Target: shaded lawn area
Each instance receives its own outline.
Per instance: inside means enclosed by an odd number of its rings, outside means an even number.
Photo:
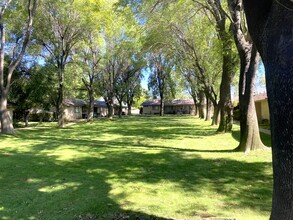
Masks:
[[[216,134],[216,128],[203,121],[190,116],[170,116],[168,117],[127,117],[110,121],[103,119],[98,120],[91,124],[79,124],[63,129],[52,127],[38,127],[20,130],[13,136],[0,136],[0,219],[128,219],[199,219],[216,216],[253,220],[268,219],[271,205],[272,181],[271,152],[255,152],[245,157],[240,153],[231,151],[237,146],[239,135],[239,126],[235,126],[233,134]],[[265,143],[270,145],[269,136],[263,136]]]

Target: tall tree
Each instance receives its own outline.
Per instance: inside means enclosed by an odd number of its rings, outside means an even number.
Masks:
[[[164,116],[164,104],[168,86],[172,84],[171,79],[171,75],[174,64],[171,58],[170,58],[159,52],[160,53],[155,53],[151,54],[150,63],[151,75],[150,73],[149,80],[149,86],[152,90],[154,95],[158,94],[160,98],[160,116]]]
[[[88,115],[87,120],[92,122],[94,115],[95,85],[97,80],[101,77],[100,74],[101,76],[100,62],[102,58],[101,51],[101,46],[98,42],[97,40],[98,36],[91,32],[89,35],[89,39],[85,40],[86,44],[82,44],[81,54],[82,58],[81,62],[82,70],[82,79],[83,83],[86,88],[88,94],[89,100]]]
[[[44,47],[54,61],[59,78],[58,82],[59,86],[58,91],[58,103],[57,107],[58,123],[59,127],[64,127],[64,109],[63,105],[64,93],[64,89],[65,69],[70,59],[74,47],[82,37],[82,26],[79,11],[78,11],[74,1],[60,1],[47,0],[42,2],[41,7],[40,13],[38,14],[38,18],[37,29],[38,27],[37,39]]]
[[[272,141],[273,165],[274,182],[272,210],[270,220],[282,219],[286,220],[293,219],[293,161],[293,126],[292,122],[293,114],[293,71],[292,67],[293,49],[293,3],[289,0],[282,0],[274,1],[272,0],[264,1],[243,0],[243,1],[250,34],[262,58],[265,67],[266,75],[267,89],[269,104],[271,125]]]
[[[192,0],[195,2],[201,7],[212,15],[215,23],[216,29],[220,38],[222,42],[222,51],[223,49],[222,57],[223,61],[222,66],[222,77],[220,87],[220,97],[219,104],[220,116],[220,121],[218,131],[221,132],[229,132],[232,130],[233,122],[233,107],[231,99],[231,84],[234,78],[235,74],[233,67],[235,62],[233,54],[233,35],[230,23],[225,10],[223,7],[224,2],[220,0],[210,0],[204,1]]]
[[[37,0],[30,0],[22,2],[24,5],[28,5],[26,9],[11,0],[7,0],[0,4],[0,36],[1,40],[0,44],[0,89],[1,93],[0,102],[0,108],[1,130],[2,133],[9,134],[14,133],[14,130],[11,118],[7,109],[7,100],[12,81],[11,81],[13,73],[17,66],[20,62],[25,53],[30,37],[32,29],[33,21],[37,5]],[[7,69],[7,73],[4,72],[5,54],[7,51],[11,51],[10,56],[11,60],[8,65]],[[16,19],[22,19],[19,14],[23,15],[27,9],[28,18],[25,23],[20,22]],[[25,26],[24,30],[17,30],[18,24],[22,27]],[[6,42],[7,38],[13,42]],[[16,20],[11,20],[12,17]],[[14,29],[13,24],[16,24]],[[10,12],[12,15],[8,16]],[[13,45],[11,49],[11,44]]]
[[[240,120],[240,141],[239,146],[235,149],[238,151],[242,151],[246,153],[252,150],[265,149],[260,137],[258,122],[255,107],[254,99],[253,97],[255,88],[255,79],[256,73],[258,66],[259,55],[249,36],[246,32],[247,28],[244,26],[246,25],[242,18],[243,18],[242,11],[242,0],[228,0],[228,3],[231,15],[233,32],[235,41],[240,59],[240,67],[239,90],[239,98]]]
[[[135,100],[139,99],[139,97],[141,93],[142,88],[141,87],[141,81],[142,75],[140,71],[138,71],[133,75],[132,75],[126,83],[127,83],[127,88],[126,100],[128,111],[128,115],[130,115],[132,114],[131,109],[132,111],[132,107],[135,102]]]

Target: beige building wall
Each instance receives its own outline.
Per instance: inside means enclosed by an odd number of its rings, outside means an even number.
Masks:
[[[263,119],[267,119],[268,121],[270,117],[269,110],[268,101],[266,100],[262,100],[264,101],[261,101],[262,118]]]
[[[144,106],[143,109],[143,114],[159,114],[160,112],[160,106]]]
[[[82,109],[81,107],[69,106],[70,107],[66,107],[64,111],[65,116],[65,120],[69,121],[73,121],[79,119],[83,118],[82,117]]]
[[[100,115],[100,116],[105,117],[108,115],[108,109],[106,108],[100,108],[100,106],[97,110],[97,113],[101,114]]]
[[[263,100],[255,102],[256,111],[259,124],[260,123],[262,123],[262,120],[269,120],[270,118],[268,103],[268,101],[266,100]]]
[[[195,106],[193,105],[185,105],[181,106],[165,106],[165,112],[169,112],[167,111],[173,112],[171,111],[186,113],[194,114],[195,112]],[[143,114],[159,114],[160,112],[160,106],[144,106],[143,109]]]

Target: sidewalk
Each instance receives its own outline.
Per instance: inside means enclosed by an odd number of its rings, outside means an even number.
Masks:
[[[271,135],[271,131],[270,130],[259,127],[259,131],[265,134],[270,135]],[[238,125],[240,125],[240,122],[235,120],[233,122]]]
[[[267,129],[261,128],[259,128],[260,132],[270,135],[271,135],[271,131]]]

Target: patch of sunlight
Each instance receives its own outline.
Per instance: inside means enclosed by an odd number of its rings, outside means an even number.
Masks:
[[[102,169],[96,168],[98,169],[89,169],[85,171],[89,174],[100,174],[106,172],[104,171],[106,170]]]
[[[80,151],[69,149],[58,149],[53,152],[47,154],[48,156],[52,156],[56,157],[57,160],[62,160],[62,161],[75,159],[78,158],[85,156],[89,156],[88,155],[87,153],[81,153]],[[47,150],[46,152],[48,152]]]
[[[0,207],[0,211],[4,211],[4,207],[2,207],[4,206]]]
[[[51,193],[60,191],[71,188],[71,189],[75,190],[79,189],[77,188],[82,184],[75,182],[67,182],[69,183],[60,184],[56,184],[49,186],[48,186],[38,189],[38,191],[47,193]]]
[[[30,178],[26,180],[28,181],[26,182],[31,183],[38,183],[43,182],[41,181],[43,180],[34,178]]]

